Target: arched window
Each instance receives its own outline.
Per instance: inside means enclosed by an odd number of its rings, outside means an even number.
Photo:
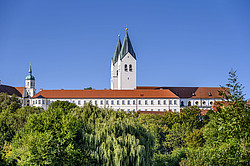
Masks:
[[[188,104],[188,106],[191,106],[191,101],[189,101]]]
[[[127,64],[125,64],[124,69],[126,71],[128,71]]]
[[[184,101],[181,101],[181,105],[179,106],[183,107],[184,105]]]
[[[129,67],[129,71],[132,72],[132,65],[130,63]]]

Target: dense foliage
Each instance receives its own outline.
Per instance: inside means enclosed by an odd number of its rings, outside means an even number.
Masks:
[[[9,96],[6,94],[0,94],[0,165],[116,165],[133,165],[142,166],[153,165],[157,166],[166,165],[170,166],[185,165],[249,165],[249,106],[247,106],[242,93],[242,86],[237,81],[237,77],[234,71],[230,71],[230,75],[229,82],[220,93],[224,101],[218,103],[218,107],[215,112],[211,111],[205,116],[201,116],[201,110],[197,107],[186,107],[181,110],[181,113],[167,112],[161,115],[139,114],[135,112],[114,111],[111,109],[102,109],[90,104],[85,105],[81,107],[66,101],[57,101],[51,104],[47,110],[28,106],[22,108],[18,99],[14,96]]]

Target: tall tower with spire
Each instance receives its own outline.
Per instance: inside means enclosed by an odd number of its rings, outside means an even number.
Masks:
[[[30,63],[29,74],[25,79],[25,92],[24,97],[32,97],[34,96],[36,92],[35,85],[35,78],[32,74],[31,64]]]
[[[111,62],[111,89],[118,90],[132,90],[136,89],[136,56],[131,43],[128,33],[127,28],[126,27],[126,32],[122,46],[119,37],[118,41],[114,55]]]

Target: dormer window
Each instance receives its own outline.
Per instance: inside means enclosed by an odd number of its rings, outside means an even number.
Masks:
[[[127,73],[128,70],[127,63],[126,65],[125,63],[124,69]]]
[[[212,96],[212,93],[210,92],[209,91],[208,96]]]
[[[129,67],[129,71],[132,72],[132,65],[130,63]]]

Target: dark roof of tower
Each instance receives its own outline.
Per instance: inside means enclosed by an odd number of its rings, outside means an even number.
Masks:
[[[130,53],[136,60],[136,56],[132,46],[131,42],[129,38],[128,32],[126,30],[126,32],[122,46],[120,53],[120,59],[123,59],[127,53]]]
[[[28,80],[35,80],[35,78],[32,74],[31,64],[30,63],[29,74],[25,79]]]
[[[121,46],[120,35],[119,37],[115,51],[112,59],[113,65],[118,61],[119,55],[121,50]]]

